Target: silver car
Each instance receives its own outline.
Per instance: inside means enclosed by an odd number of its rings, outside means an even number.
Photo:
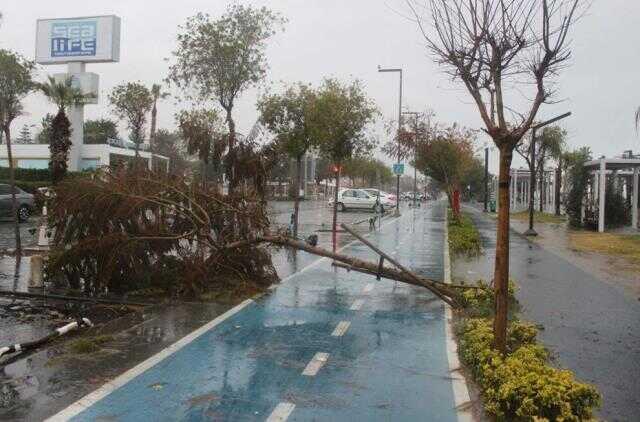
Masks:
[[[17,212],[20,223],[27,221],[35,207],[35,199],[33,195],[24,191],[17,187],[15,188],[18,210]],[[7,184],[0,184],[0,217],[7,218],[12,218],[12,203],[11,186]]]

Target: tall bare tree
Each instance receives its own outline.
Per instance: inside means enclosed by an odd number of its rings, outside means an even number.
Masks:
[[[499,178],[499,204],[496,254],[494,278],[495,300],[494,339],[496,349],[506,351],[509,265],[509,190],[510,170],[514,149],[531,127],[541,106],[550,99],[553,93],[550,81],[567,63],[571,56],[568,40],[569,31],[577,16],[581,0],[405,0],[415,17],[429,49],[454,80],[461,81],[473,99],[482,119],[486,133],[492,138],[500,153]],[[525,98],[514,99],[510,91],[526,92]],[[515,108],[526,103],[519,113]],[[431,17],[425,18],[425,14],[429,9]],[[534,88],[526,93],[528,87]]]

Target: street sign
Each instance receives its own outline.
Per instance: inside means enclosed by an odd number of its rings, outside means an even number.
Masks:
[[[404,164],[393,164],[393,173],[400,176],[404,174]]]
[[[101,16],[77,18],[53,19],[41,19],[37,21],[36,48],[36,62],[40,64],[55,64],[76,62],[91,63],[118,62],[120,54],[120,17],[112,16]]]

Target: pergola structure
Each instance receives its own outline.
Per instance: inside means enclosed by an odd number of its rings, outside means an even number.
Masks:
[[[530,197],[530,186],[531,182],[529,169],[519,168],[510,169],[510,208],[512,212],[522,211],[528,209]],[[537,174],[534,192],[534,206],[536,210],[540,208],[540,201],[543,201],[544,212],[554,212],[556,199],[555,193],[556,177],[557,169],[546,168],[543,173],[543,177]],[[497,200],[497,180],[494,179],[492,189],[492,199]]]
[[[632,228],[638,230],[638,201],[639,187],[640,157],[631,157],[626,158],[602,158],[585,163],[585,167],[591,171],[592,176],[591,195],[598,205],[598,228],[599,232],[605,232],[605,203],[607,184],[607,175],[612,176],[616,189],[621,189],[624,198],[631,199],[632,209]],[[583,219],[584,217],[584,206],[583,208]]]

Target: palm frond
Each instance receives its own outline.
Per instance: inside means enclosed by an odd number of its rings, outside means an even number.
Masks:
[[[58,107],[59,111],[64,111],[67,107],[79,105],[89,99],[94,98],[94,94],[86,94],[82,93],[81,89],[73,86],[73,81],[72,77],[68,77],[61,81],[55,80],[57,79],[49,75],[47,82],[38,84],[38,89],[53,103]]]

